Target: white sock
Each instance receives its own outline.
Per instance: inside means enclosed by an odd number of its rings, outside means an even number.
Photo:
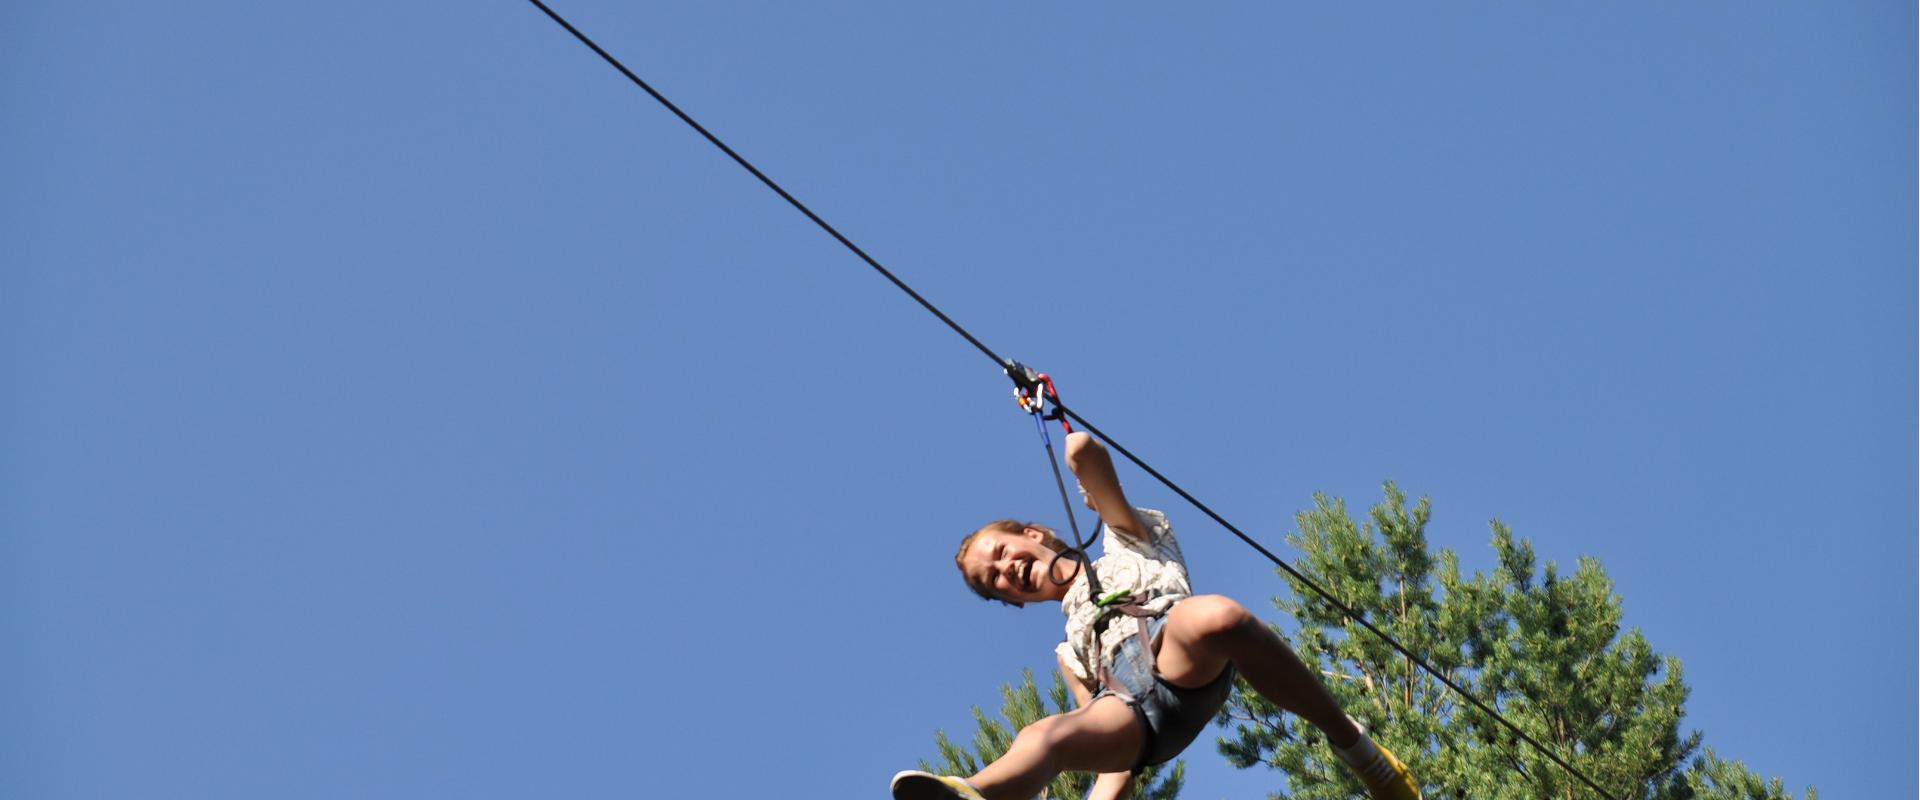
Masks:
[[[1362,770],[1371,765],[1379,756],[1379,750],[1363,728],[1361,729],[1358,740],[1351,746],[1344,748],[1330,745],[1337,755],[1347,764],[1357,770]]]

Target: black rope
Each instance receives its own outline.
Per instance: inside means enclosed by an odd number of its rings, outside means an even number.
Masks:
[[[1077,517],[1068,494],[1051,439],[1045,429],[1045,421],[1036,413],[1035,417],[1046,454],[1074,539],[1074,545],[1071,549],[1057,553],[1049,562],[1047,568],[1049,581],[1055,585],[1066,585],[1071,582],[1071,578],[1064,581],[1053,577],[1054,564],[1071,552],[1079,563],[1089,588],[1089,600],[1098,602],[1104,592],[1088,549],[1091,543],[1083,538],[1077,525]],[[1104,632],[1105,620],[1104,615],[1096,621],[1096,631]],[[1099,527],[1094,533],[1098,537]]]
[[[1409,659],[1569,773],[1608,800],[1619,800],[1590,778],[1479,699],[1354,610],[1259,543],[1084,418],[1056,401],[1056,409],[1120,452],[1126,458],[1242,540],[1316,594]],[[834,238],[993,361],[997,368],[1005,369],[1009,363],[904,282],[620,62],[540,0],[528,1],[594,52]],[[1054,459],[1049,441],[1048,450],[1050,460]],[[1064,501],[1064,481],[1060,481]],[[1073,525],[1078,540],[1077,522]]]

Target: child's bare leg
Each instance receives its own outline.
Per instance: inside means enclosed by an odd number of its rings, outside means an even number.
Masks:
[[[1195,688],[1211,683],[1230,661],[1256,691],[1280,707],[1299,716],[1323,731],[1335,747],[1348,748],[1358,741],[1360,733],[1319,679],[1272,629],[1232,599],[1214,595],[1189,597],[1171,608],[1161,634],[1155,665],[1163,678],[1177,686]]]
[[[1139,753],[1144,735],[1132,709],[1119,699],[1108,695],[1077,711],[1044,718],[1020,730],[1006,753],[967,781],[990,800],[1027,800],[1037,795],[1061,771],[1122,772],[1132,768]]]

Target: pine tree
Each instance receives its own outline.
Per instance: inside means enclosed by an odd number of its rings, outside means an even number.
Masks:
[[[1031,669],[1023,671],[1021,684],[1002,684],[1000,688],[1002,699],[1001,720],[990,718],[977,705],[971,709],[977,728],[970,747],[955,744],[942,730],[935,733],[940,761],[933,764],[923,760],[920,769],[940,774],[967,776],[976,773],[986,764],[1004,754],[1018,730],[1044,717],[1070,710],[1068,689],[1058,670],[1052,671],[1052,682],[1044,704]],[[1170,768],[1148,767],[1136,775],[1133,796],[1139,800],[1174,800],[1184,779],[1184,763],[1176,760]],[[1077,799],[1085,796],[1092,783],[1093,773],[1063,773],[1050,784],[1043,797],[1059,800]]]
[[[1777,800],[1779,780],[1766,785],[1742,765],[1720,761],[1710,751],[1689,763],[1700,748],[1701,734],[1678,731],[1688,692],[1678,658],[1658,656],[1638,630],[1621,630],[1622,603],[1597,560],[1582,558],[1570,576],[1551,563],[1539,568],[1531,545],[1495,520],[1492,539],[1498,567],[1463,578],[1455,552],[1429,553],[1424,532],[1432,507],[1424,497],[1410,510],[1404,494],[1390,482],[1364,525],[1351,519],[1341,501],[1319,495],[1290,540],[1305,553],[1296,567],[1572,764],[1617,797],[1639,800]],[[1316,595],[1289,577],[1295,595],[1273,600],[1300,628],[1290,642],[1304,661],[1324,675],[1337,700],[1381,742],[1406,760],[1432,800],[1577,800],[1597,797],[1591,790]],[[1308,724],[1284,715],[1242,683],[1220,720],[1233,723],[1233,736],[1220,741],[1220,751],[1237,767],[1265,764],[1286,774],[1286,790],[1271,795],[1281,800],[1349,800],[1365,793]]]

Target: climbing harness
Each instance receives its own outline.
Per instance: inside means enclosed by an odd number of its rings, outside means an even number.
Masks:
[[[1340,612],[1354,624],[1370,632],[1538,752],[1608,800],[1617,800],[1617,796],[1598,785],[1595,781],[1432,664],[1265,547],[1098,428],[1059,402],[1049,379],[999,355],[898,277],[717,137],[541,0],[528,0],[536,8],[738,164],[934,316],[1012,376],[1018,391],[1025,390],[1028,399],[1053,403],[1053,410],[1039,416],[1044,437],[1044,421],[1057,418],[1066,429],[1071,419],[1271,561],[1278,568]],[[1064,498],[1065,492],[1056,463],[1055,474]],[[1050,438],[1046,444],[1051,461],[1052,453]],[[1078,557],[1085,559],[1083,543]],[[1091,587],[1093,579],[1090,568],[1087,573]],[[1104,596],[1096,590],[1091,597]]]

